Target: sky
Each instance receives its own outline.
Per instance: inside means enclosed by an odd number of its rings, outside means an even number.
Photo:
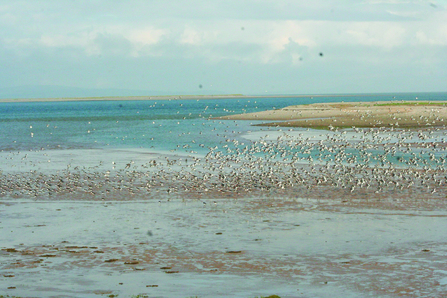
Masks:
[[[41,90],[64,87],[68,97],[75,87],[86,95],[98,90],[118,95],[150,94],[310,94],[420,92],[447,92],[447,0],[264,0],[131,0],[127,1],[99,0],[0,0],[0,93],[19,97],[22,89]]]

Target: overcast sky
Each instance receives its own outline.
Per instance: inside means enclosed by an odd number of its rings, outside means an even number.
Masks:
[[[297,94],[447,91],[447,0],[271,0],[136,0],[124,1],[102,0],[28,0],[0,1],[0,88],[20,86],[48,85],[87,88],[160,91],[170,94],[181,92],[192,93]]]

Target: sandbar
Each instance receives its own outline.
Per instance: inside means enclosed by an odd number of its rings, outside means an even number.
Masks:
[[[281,109],[219,117],[219,119],[236,120],[261,120],[276,121],[268,123],[256,124],[263,126],[298,127],[317,128],[339,127],[337,128],[363,127],[399,127],[404,128],[427,127],[441,127],[445,126],[447,117],[447,102],[443,101],[377,101],[375,102],[353,102],[321,103],[302,105],[289,106]]]

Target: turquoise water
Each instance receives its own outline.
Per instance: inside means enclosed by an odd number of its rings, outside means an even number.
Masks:
[[[447,93],[417,93],[412,94],[381,94],[368,96],[354,95],[335,97],[314,97],[242,98],[198,100],[97,101],[51,102],[17,103],[0,103],[0,151],[50,149],[129,148],[143,148],[155,150],[190,153],[195,152],[207,152],[209,147],[219,146],[229,139],[234,139],[244,142],[242,136],[249,132],[264,130],[278,130],[274,128],[261,128],[250,125],[259,122],[247,121],[226,121],[210,120],[211,117],[281,108],[291,105],[320,102],[398,100],[447,100]]]

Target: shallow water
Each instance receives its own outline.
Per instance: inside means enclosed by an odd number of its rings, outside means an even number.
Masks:
[[[358,95],[335,97],[268,98],[193,100],[102,101],[11,103],[0,103],[0,129],[2,136],[0,140],[0,150],[37,150],[41,148],[51,149],[132,148],[142,148],[166,151],[174,150],[184,154],[192,151],[205,152],[204,148],[213,147],[222,143],[228,138],[237,138],[248,131],[259,131],[263,129],[250,126],[255,121],[226,121],[208,120],[212,117],[282,108],[291,105],[319,102],[397,100],[413,100],[417,97],[421,100],[446,100],[447,93],[424,93],[420,94],[396,94],[368,96]]]

